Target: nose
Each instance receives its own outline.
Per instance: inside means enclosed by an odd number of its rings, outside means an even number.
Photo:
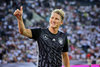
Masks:
[[[53,22],[55,22],[55,19],[52,19]]]

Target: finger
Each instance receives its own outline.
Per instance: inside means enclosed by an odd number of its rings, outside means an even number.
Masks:
[[[20,12],[20,10],[18,8],[16,11]]]
[[[14,15],[18,14],[17,13],[17,10],[15,10]]]
[[[15,16],[18,12],[18,10],[15,10],[14,14]]]
[[[19,16],[21,16],[21,12],[19,10],[15,12],[17,13],[16,14]]]
[[[17,13],[16,15],[15,13],[16,18],[20,18],[21,15]]]
[[[20,10],[23,11],[23,6],[22,7],[21,5]]]
[[[18,15],[20,16],[21,14],[19,10],[16,10],[14,13],[15,16],[19,16]]]

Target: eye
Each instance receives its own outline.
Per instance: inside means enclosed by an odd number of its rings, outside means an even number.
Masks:
[[[51,17],[52,20],[54,17]]]
[[[59,20],[59,18],[56,18],[56,20]]]

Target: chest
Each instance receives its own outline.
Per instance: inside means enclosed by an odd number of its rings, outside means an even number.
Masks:
[[[57,49],[62,49],[64,47],[65,39],[63,35],[53,35],[46,33],[42,33],[40,36],[41,42],[42,40],[43,45],[45,45],[50,48]]]

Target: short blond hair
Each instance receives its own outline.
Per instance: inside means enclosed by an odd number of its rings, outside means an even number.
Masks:
[[[63,22],[64,18],[64,14],[65,14],[63,10],[61,9],[56,9],[52,11],[52,13],[56,13],[60,15]]]

